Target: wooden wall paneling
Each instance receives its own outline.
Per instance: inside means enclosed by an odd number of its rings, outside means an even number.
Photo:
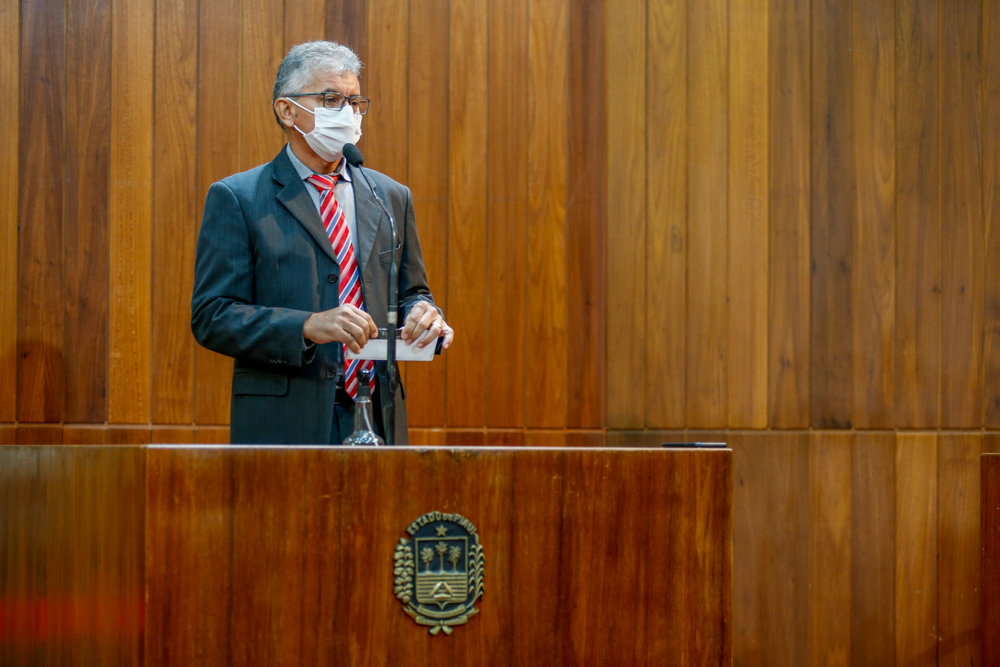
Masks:
[[[50,0],[24,5],[21,16],[20,103],[18,128],[20,132],[18,175],[18,248],[17,347],[18,369],[17,419],[22,422],[60,422],[64,413],[62,342],[63,327],[62,274],[63,253],[62,240],[64,161],[66,146],[64,134],[65,58],[65,26],[64,3]]]
[[[981,511],[982,560],[981,564],[982,641],[982,659],[980,664],[986,667],[991,667],[1000,663],[1000,621],[1000,569],[998,559],[1000,552],[1000,506],[996,503],[1000,496],[1000,456],[984,456],[981,460],[981,493],[980,497]],[[997,443],[995,435],[988,434],[984,437],[983,452],[997,453]],[[987,437],[994,441],[987,444]]]
[[[980,457],[982,449],[982,433],[950,433],[939,436],[938,565],[939,596],[937,623],[938,635],[938,666],[979,665],[981,659],[980,572],[981,551],[980,542]]]
[[[191,428],[164,426],[153,426],[151,430],[151,436],[150,440],[151,444],[192,444],[196,441],[195,434],[195,429]]]
[[[810,6],[805,3],[790,3],[770,0],[768,33],[769,79],[768,137],[769,147],[769,234],[768,251],[769,295],[768,304],[769,336],[768,425],[777,429],[808,426],[810,409],[809,392],[810,254],[809,225],[810,203],[810,57]]]
[[[809,529],[809,439],[803,433],[767,433],[741,432],[729,434],[733,452],[733,652],[737,664],[797,667],[808,664],[808,602],[809,561],[807,536]]]
[[[1000,426],[1000,124],[996,121],[1000,116],[1000,4],[983,0],[983,118],[982,141],[983,207],[986,250],[984,334],[984,397],[985,407],[984,424],[987,428]]]
[[[937,639],[938,583],[937,563],[938,553],[938,436],[934,434],[899,433],[896,440],[895,559],[895,652],[897,665],[937,666],[938,643]]]
[[[272,109],[272,94],[278,67],[284,55],[284,33],[274,25],[283,23],[285,6],[284,0],[241,0],[242,17],[240,25],[241,50],[240,91],[241,108],[240,147],[240,170],[247,170],[271,161],[286,142],[284,132],[278,125]],[[299,10],[294,5],[288,8],[293,13]]]
[[[63,443],[63,427],[58,424],[29,424],[21,423],[17,425],[16,438],[16,444],[21,445],[58,445]]]
[[[613,119],[622,104],[644,103],[646,118],[646,225],[645,328],[645,373],[633,379],[634,383],[645,377],[645,425],[649,428],[681,428],[688,424],[688,296],[688,217],[689,95],[688,46],[689,34],[688,3],[684,0],[648,3],[646,59],[647,69],[645,98],[638,100],[614,96]],[[716,363],[712,363],[702,374],[710,383],[717,376]],[[703,352],[720,342],[712,338],[707,345],[694,345],[690,353]],[[704,85],[718,85],[714,80],[703,85],[699,102],[705,104]],[[697,267],[697,271],[714,271],[719,267]],[[711,244],[702,242],[700,249],[712,249]],[[718,44],[714,43],[713,56],[718,57]],[[619,324],[615,330],[616,340],[622,328]],[[708,127],[709,132],[718,132],[718,127]],[[608,231],[618,235],[617,226]],[[611,168],[618,168],[617,161],[612,161]],[[708,66],[718,69],[718,61]],[[641,421],[631,426],[643,426]]]
[[[569,0],[568,77],[569,81],[566,227],[567,235],[567,426],[571,428],[603,428],[605,424],[606,390],[606,281],[605,242],[607,209],[605,188],[594,184],[606,183],[607,175],[605,45],[606,9],[604,0]]]
[[[284,38],[282,50],[282,58],[289,51],[292,46],[306,42],[324,39],[327,9],[325,0],[301,0],[293,5],[292,11],[284,11]]]
[[[326,6],[325,39],[336,41],[346,45],[353,49],[363,62],[367,62],[367,32],[368,0],[327,0]],[[366,86],[362,83],[363,91]]]
[[[3,0],[0,4],[0,89],[0,117],[7,119],[0,129],[0,421],[14,422],[17,414],[17,390],[18,274],[19,115],[20,90],[20,0]]]
[[[493,0],[489,3],[488,102],[488,154],[489,158],[487,251],[487,324],[485,346],[487,357],[487,426],[507,428],[524,426],[526,417],[525,384],[535,379],[526,375],[526,299],[528,194],[527,190],[528,146],[525,124],[529,107],[526,83],[529,79],[528,24],[528,4],[517,0]]]
[[[62,444],[67,445],[103,445],[108,444],[108,427],[105,425],[73,425],[65,424],[62,429]]]
[[[853,63],[854,67],[853,107],[854,155],[854,253],[852,281],[854,403],[852,424],[857,428],[891,428],[895,422],[894,404],[895,280],[895,159],[895,8],[893,4],[871,0],[858,0],[854,5]]]
[[[609,148],[607,167],[607,307],[606,312],[607,428],[632,429],[645,427],[647,382],[646,347],[646,252],[647,224],[646,213],[647,71],[646,1],[641,0],[616,2],[615,11],[607,13],[606,99],[615,101],[615,106],[607,115],[607,144]]]
[[[565,428],[568,386],[567,253],[567,111],[569,102],[568,65],[568,0],[529,0],[528,59],[527,140],[533,157],[527,161],[527,197],[528,205],[527,244],[526,333],[525,350],[526,426],[539,428]]]
[[[197,151],[197,203],[200,220],[207,192],[212,183],[239,171],[240,163],[242,105],[234,104],[231,90],[234,83],[233,72],[240,72],[241,52],[241,0],[222,0],[218,2],[199,3],[198,58]],[[195,421],[200,425],[228,425],[231,393],[231,377],[233,360],[198,346],[195,357]]]
[[[809,510],[808,553],[808,666],[813,667],[846,667],[850,664],[851,642],[851,479],[853,434],[842,431],[817,431],[809,434],[809,470],[808,493]]]
[[[812,272],[809,318],[810,332],[810,424],[816,428],[849,428],[852,424],[854,393],[852,369],[852,230],[855,215],[853,198],[854,142],[852,111],[853,88],[852,81],[852,3],[814,0],[812,4],[812,60],[810,227],[809,231]],[[772,160],[781,161],[784,156],[772,154]]]
[[[728,397],[728,427],[733,428],[765,428],[767,423],[768,369],[768,110],[768,0],[729,0],[729,73],[728,270],[729,314],[726,366]]]
[[[112,87],[111,82],[111,0],[88,0],[66,4],[65,129],[68,138],[64,169],[63,270],[62,294],[64,305],[63,331],[64,419],[69,422],[106,422],[108,405],[109,189]]]
[[[112,57],[111,82],[116,94],[111,106],[111,144],[117,148],[111,154],[110,223],[110,251],[108,421],[112,423],[149,423],[151,400],[150,393],[152,241],[153,117],[153,39],[154,9],[152,5],[133,4],[122,0],[112,0]]]
[[[658,430],[616,431],[608,430],[606,434],[606,442],[604,446],[611,447],[624,447],[635,448],[642,447],[655,448],[667,443],[685,443],[698,436],[682,430],[670,431]]]
[[[896,105],[896,259],[895,426],[902,428],[936,428],[940,423],[941,323],[941,238],[940,161],[939,56],[938,33],[939,0],[898,0],[897,5]]]
[[[107,431],[108,445],[147,445],[151,443],[151,428],[148,426],[125,427],[119,426],[110,426]]]
[[[195,344],[190,331],[190,307],[194,276],[196,231],[202,203],[197,197],[198,32],[198,3],[194,0],[162,0],[156,3],[155,100],[153,135],[154,172],[153,195],[152,374],[152,399],[151,422],[162,424],[192,424],[195,418],[194,390]]]
[[[16,444],[16,437],[17,427],[13,424],[2,424],[0,427],[0,445],[11,445]]]
[[[449,75],[449,3],[445,0],[411,2],[409,31],[410,47],[407,77],[409,82],[408,105],[408,170],[421,248],[428,275],[428,282],[437,304],[444,311],[446,321],[450,318],[447,287],[448,283],[449,122],[448,107]],[[408,363],[406,382],[408,423],[414,426],[445,426],[447,355],[428,363]]]
[[[687,209],[688,213],[687,256],[686,425],[695,428],[722,428],[727,422],[726,337],[728,269],[728,213],[727,202],[728,180],[728,0],[694,0],[688,4],[688,39],[693,46],[688,52],[688,96]],[[649,281],[648,265],[662,261],[647,252],[647,299],[655,284]],[[646,323],[645,335],[657,336]]]
[[[940,72],[942,84],[948,86],[947,103],[941,103],[941,210],[943,226],[942,241],[942,355],[941,426],[949,428],[978,428],[983,418],[982,336],[984,317],[984,237],[982,201],[981,140],[982,124],[982,4],[942,0]]]
[[[448,431],[443,428],[416,428],[410,427],[408,430],[409,444],[412,446],[447,446],[447,437]]]
[[[896,542],[896,467],[897,453],[896,438],[893,433],[859,432],[855,435],[851,465],[851,570],[850,653],[848,665],[854,666],[891,667],[896,664],[895,620],[896,554],[899,546]]]
[[[229,427],[207,426],[198,425],[195,430],[195,438],[196,444],[203,444],[207,445],[214,444],[229,444],[230,440]]]
[[[450,5],[450,45],[448,87],[448,119],[464,119],[450,124],[448,142],[448,234],[447,293],[449,309],[445,316],[456,332],[455,344],[447,352],[446,384],[447,426],[452,427],[477,427],[486,425],[486,347],[487,233],[487,124],[488,94],[485,73],[488,65],[488,17],[474,0],[451,0]]]
[[[365,164],[403,183],[408,183],[408,101],[409,23],[408,3],[391,0],[368,0],[367,6],[366,28],[367,32],[367,61],[361,82],[362,94],[372,99],[372,106],[363,123],[364,138],[362,147],[367,155]]]

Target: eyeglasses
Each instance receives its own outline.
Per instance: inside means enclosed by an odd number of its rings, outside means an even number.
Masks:
[[[359,96],[345,96],[339,93],[333,92],[321,92],[319,93],[311,93],[293,94],[285,95],[285,97],[292,98],[308,96],[318,96],[322,97],[322,103],[325,109],[340,110],[346,102],[351,105],[354,114],[365,115],[368,111],[370,103],[370,99]]]

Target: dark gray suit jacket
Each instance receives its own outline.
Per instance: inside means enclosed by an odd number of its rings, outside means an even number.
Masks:
[[[303,350],[303,325],[309,314],[338,307],[339,267],[315,205],[283,148],[272,162],[214,183],[208,193],[198,241],[192,309],[192,330],[198,342],[210,350],[236,358],[232,385],[231,438],[232,443],[319,444],[331,442],[337,379],[343,372],[343,346],[335,342]],[[387,326],[388,273],[392,246],[389,222],[375,202],[357,169],[350,168],[354,191],[358,239],[357,253],[366,308],[379,328]],[[432,301],[416,231],[410,190],[380,173],[364,169],[397,222],[401,246],[397,253],[400,323],[417,300]],[[405,395],[401,383],[396,398],[396,437],[398,443],[406,443]],[[387,393],[386,362],[375,363],[381,394]]]

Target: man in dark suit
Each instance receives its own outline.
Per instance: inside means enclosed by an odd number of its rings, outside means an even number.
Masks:
[[[232,443],[340,443],[352,432],[356,385],[344,359],[344,346],[356,353],[385,326],[393,232],[357,168],[343,160],[343,144],[356,142],[370,101],[360,96],[360,61],[349,48],[332,42],[312,42],[294,47],[280,65],[273,93],[273,110],[289,141],[272,162],[214,183],[208,192],[198,244],[192,310],[192,331],[201,345],[236,359],[232,384],[231,437]],[[399,312],[404,342],[423,348],[443,336],[446,349],[454,338],[428,288],[409,189],[376,171],[363,170],[398,224],[399,244],[397,251]],[[388,390],[386,362],[376,362],[374,387],[375,421],[384,436],[379,400]],[[406,414],[401,384],[396,395],[396,441],[406,443]]]

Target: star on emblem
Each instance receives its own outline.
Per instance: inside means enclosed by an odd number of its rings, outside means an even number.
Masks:
[[[445,536],[447,532],[447,527],[442,524],[439,524],[436,528],[437,536],[442,537],[440,536]]]

